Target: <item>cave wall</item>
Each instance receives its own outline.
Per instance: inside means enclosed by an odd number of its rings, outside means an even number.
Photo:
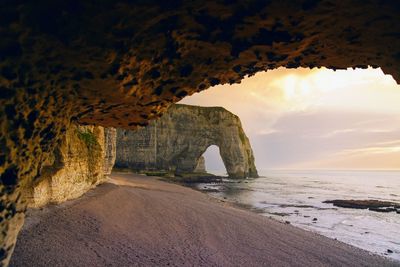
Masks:
[[[239,118],[222,107],[203,107],[177,104],[170,107],[160,119],[152,121],[147,127],[133,131],[117,129],[117,148],[116,167],[127,168],[139,171],[144,170],[171,171],[177,173],[192,173],[198,171],[198,167],[204,169],[204,157],[202,166],[198,166],[202,156],[209,146],[216,145],[220,148],[221,157],[225,165],[228,175],[233,178],[258,177],[254,161],[254,157],[249,140],[244,132]]]
[[[0,2],[0,216],[0,262],[6,265],[12,252],[18,232],[23,222],[25,206],[23,193],[32,186],[71,122],[132,129],[160,116],[172,102],[176,102],[185,96],[217,84],[239,82],[246,75],[282,66],[291,68],[324,66],[335,69],[372,66],[379,67],[400,82],[400,22],[400,6],[397,1],[385,0],[356,1],[352,0],[333,1],[327,0],[236,1],[118,1],[6,0]]]
[[[52,156],[50,165],[44,166],[39,177],[35,180],[35,184],[29,190],[25,195],[29,207],[38,208],[50,203],[60,203],[70,199],[77,198],[92,188],[106,180],[106,176],[110,174],[115,161],[115,144],[116,130],[113,128],[104,128],[100,126],[80,126],[72,123],[68,128],[61,142],[55,149]]]

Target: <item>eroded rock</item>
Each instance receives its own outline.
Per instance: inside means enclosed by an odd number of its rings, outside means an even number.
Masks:
[[[104,148],[105,152],[104,159],[103,171],[105,175],[110,175],[116,160],[116,137],[117,133],[115,128],[104,128],[105,147]]]
[[[193,173],[198,165],[200,158],[209,146],[216,145],[220,148],[220,154],[225,165],[228,175],[233,178],[258,177],[255,166],[253,153],[248,139],[244,132],[239,118],[222,107],[204,107],[184,105],[174,105],[159,119],[151,122],[147,127],[133,131],[117,129],[117,155],[116,166],[140,171],[144,170],[171,171],[177,173]]]
[[[372,211],[381,212],[396,212],[400,211],[400,204],[398,203],[388,201],[374,200],[375,199],[360,200],[348,199],[350,200],[341,199],[337,199],[335,200],[327,200],[322,202],[325,203],[330,203],[334,205],[335,206],[344,208],[361,209],[368,209]]]
[[[194,170],[195,173],[205,173],[207,172],[205,164],[205,160],[204,156],[202,156],[198,159],[197,164]]]
[[[104,170],[108,172],[115,157],[113,159],[112,149],[107,153],[107,147],[110,146],[110,135],[104,132],[116,132],[99,126],[80,126],[71,124],[60,144],[53,153],[51,165],[43,167],[41,172],[31,189],[26,195],[29,207],[40,207],[50,203],[59,203],[70,199],[77,198],[95,186],[105,181],[105,175]]]

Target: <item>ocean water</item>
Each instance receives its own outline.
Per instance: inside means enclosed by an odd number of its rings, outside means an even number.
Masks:
[[[199,184],[195,186],[215,197],[236,203],[264,215],[278,220],[290,222],[292,225],[327,236],[366,250],[400,261],[400,215],[394,212],[384,213],[364,210],[335,207],[331,204],[321,203],[326,200],[339,199],[375,199],[400,203],[400,171],[269,171],[260,171],[263,177],[238,181],[227,179],[223,184]],[[389,254],[388,249],[394,252]]]

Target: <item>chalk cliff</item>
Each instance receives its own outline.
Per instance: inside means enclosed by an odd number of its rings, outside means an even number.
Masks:
[[[117,132],[115,128],[104,128],[104,137],[105,139],[104,150],[105,155],[104,156],[104,162],[103,171],[105,175],[107,175],[111,174],[112,169],[115,163],[116,157],[116,136]]]
[[[244,132],[239,118],[222,107],[203,107],[184,105],[173,105],[163,117],[150,123],[147,127],[134,131],[117,129],[117,155],[116,166],[139,170],[164,170],[182,173],[194,172],[201,156],[210,145],[217,145],[220,149],[220,154],[230,178],[257,177],[257,171],[255,167],[253,153],[248,139]]]
[[[56,148],[51,159],[47,163],[26,196],[30,207],[41,207],[51,202],[58,203],[71,199],[79,197],[93,187],[105,181],[105,175],[110,173],[115,161],[115,142],[116,130],[113,128],[105,128],[98,126],[82,126],[71,124],[67,130],[64,137],[60,143]]]
[[[205,173],[207,172],[205,164],[205,160],[204,156],[201,156],[198,161],[196,166],[194,170],[195,173]]]

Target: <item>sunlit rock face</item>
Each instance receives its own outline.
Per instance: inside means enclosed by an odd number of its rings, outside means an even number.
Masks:
[[[28,202],[28,205],[35,208],[43,206],[49,203],[59,203],[71,199],[77,198],[95,186],[105,181],[106,175],[110,174],[115,160],[115,144],[116,130],[113,128],[104,128],[100,126],[80,126],[71,124],[60,144],[56,148],[51,158],[51,165],[43,167],[41,174],[36,180],[30,191],[25,194]]]
[[[104,151],[105,155],[104,156],[103,171],[105,175],[110,175],[116,160],[116,137],[117,133],[115,128],[104,128],[104,136],[105,140]]]
[[[204,156],[202,156],[198,159],[197,164],[194,170],[195,173],[206,173],[207,171],[205,163],[205,160]]]
[[[221,157],[225,165],[228,175],[233,178],[258,177],[253,154],[249,141],[242,128],[240,119],[235,115],[221,107],[203,107],[184,105],[174,105],[159,119],[152,122],[144,128],[133,131],[117,129],[117,153],[116,166],[136,170],[172,171],[176,173],[192,173],[205,168],[203,159],[203,164],[199,163],[203,154],[210,145],[217,145],[220,149]]]
[[[238,82],[246,75],[281,66],[293,68],[324,66],[332,68],[379,66],[399,81],[400,57],[399,20],[400,8],[397,1],[372,0],[367,2],[318,0],[242,1],[117,1],[5,0],[0,3],[0,172],[1,187],[0,258],[3,264],[7,263],[23,220],[24,208],[20,192],[29,189],[65,132],[71,120],[84,123],[126,128],[133,128],[161,115],[171,103],[193,93],[217,84]]]

